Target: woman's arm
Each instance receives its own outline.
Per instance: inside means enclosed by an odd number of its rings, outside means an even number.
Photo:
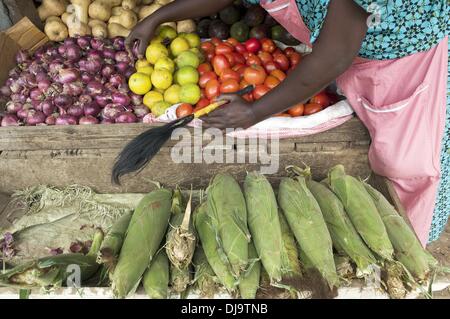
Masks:
[[[359,51],[363,39],[367,31],[366,21],[368,14],[351,0],[332,0],[329,5],[328,12],[320,34],[313,47],[312,53],[304,57],[297,66],[282,83],[254,103],[249,103],[237,96],[227,96],[231,102],[222,108],[203,118],[205,127],[230,128],[247,128],[275,114],[286,110],[297,103],[304,102],[312,96],[327,86],[348,68]]]
[[[156,29],[159,25],[165,22],[176,21],[206,16],[210,15],[219,11],[231,4],[234,0],[176,0],[161,8],[143,20],[135,27],[126,40],[126,44],[129,49],[133,46],[136,40],[139,40],[138,52],[142,57],[149,42],[153,37]]]

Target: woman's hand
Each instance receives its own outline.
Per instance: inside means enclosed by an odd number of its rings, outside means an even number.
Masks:
[[[138,41],[138,59],[144,58],[146,49],[150,41],[154,37],[158,24],[151,17],[147,17],[147,18],[140,22],[134,27],[132,31],[125,40],[125,44],[130,53],[134,46],[136,41]]]
[[[230,101],[229,103],[201,118],[202,119],[204,128],[214,127],[223,130],[230,128],[238,129],[239,128],[245,129],[259,122],[256,117],[253,111],[252,104],[247,102],[239,96],[235,94],[224,94],[219,97],[218,100],[226,100]]]

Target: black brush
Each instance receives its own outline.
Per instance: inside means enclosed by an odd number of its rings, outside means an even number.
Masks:
[[[186,126],[189,123],[195,118],[200,117],[209,113],[221,106],[229,102],[225,100],[221,100],[213,103],[190,115],[180,118],[161,126],[150,129],[142,133],[128,143],[117,157],[112,170],[112,182],[120,186],[120,178],[125,175],[134,172],[138,172],[144,168],[147,164],[159,151],[166,141],[168,141],[175,129]],[[237,91],[236,94],[241,95],[245,95],[253,90],[253,86],[250,85],[241,90]]]

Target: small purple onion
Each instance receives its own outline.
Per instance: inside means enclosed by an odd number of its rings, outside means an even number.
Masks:
[[[10,114],[5,114],[1,120],[0,126],[4,127],[13,126],[19,126],[20,124],[20,122],[16,115]]]
[[[104,40],[99,38],[92,38],[90,41],[90,43],[91,47],[95,50],[102,50],[104,48],[105,44]]]
[[[125,48],[125,38],[121,37],[116,37],[112,39],[112,44],[115,50],[119,50],[118,51],[126,49]]]
[[[81,125],[85,125],[98,124],[99,122],[99,120],[95,117],[91,115],[87,115],[80,118],[79,123]]]
[[[48,69],[50,73],[56,74],[61,71],[64,67],[64,65],[61,61],[55,60],[48,64]]]
[[[45,122],[46,117],[43,112],[35,110],[29,110],[28,115],[25,121],[26,125],[33,126],[40,124]]]
[[[63,43],[65,46],[72,45],[76,45],[76,39],[71,37],[70,38],[66,38]]]
[[[117,87],[125,83],[125,77],[120,74],[116,74],[118,73],[111,75],[110,80],[109,78],[109,83],[110,83],[115,87]]]
[[[83,106],[83,110],[85,115],[96,116],[98,116],[101,111],[101,109],[97,103],[93,102],[89,103],[88,103]]]
[[[114,58],[116,62],[123,62],[128,64],[131,63],[131,59],[128,53],[129,52],[123,51],[118,51],[117,53],[116,51]]]
[[[56,119],[55,124],[58,125],[77,125],[78,122],[76,117],[69,115],[68,115],[64,114],[66,115],[61,115]]]
[[[68,83],[63,85],[63,93],[73,96],[78,96],[82,94],[83,92],[84,86],[82,82],[80,81],[75,81],[77,82]]]
[[[17,116],[18,118],[23,120],[27,118],[28,116],[28,112],[32,109],[32,105],[30,103],[25,103],[21,109],[17,111]]]
[[[102,70],[102,76],[108,78],[115,72],[115,69],[113,65],[105,65]]]
[[[55,97],[53,102],[57,107],[68,108],[73,102],[73,101],[72,97],[66,94],[62,94]]]
[[[41,104],[41,108],[43,113],[47,116],[48,116],[55,112],[56,111],[56,107],[53,103],[52,100],[48,99],[46,100],[44,100]]]
[[[103,87],[101,83],[97,81],[90,81],[86,86],[86,91],[91,95],[97,94],[101,94],[103,91]]]
[[[91,103],[93,100],[93,99],[90,95],[84,94],[82,95],[80,95],[79,99],[78,99],[80,103],[80,104],[84,105],[85,104]]]
[[[123,62],[118,62],[116,65],[117,70],[122,74],[126,72],[129,67],[129,63]]]
[[[38,82],[37,86],[39,90],[43,91],[41,92],[46,92],[49,88],[51,84],[51,81],[47,79],[45,79],[43,80]]]
[[[89,50],[86,55],[88,60],[97,60],[101,61],[103,60],[103,56],[101,52],[102,51],[94,50]]]
[[[80,48],[84,50],[88,48],[90,45],[91,37],[87,36],[82,36],[77,39],[77,43]]]
[[[118,123],[133,123],[137,122],[137,118],[135,114],[131,112],[122,112],[115,118],[115,122]]]
[[[64,88],[62,84],[60,83],[54,82],[56,83],[52,83],[48,90],[47,89],[47,93],[46,91],[47,96],[54,96],[59,94],[63,92]]]
[[[113,104],[107,104],[103,109],[101,113],[102,117],[108,119],[113,119],[115,120],[118,115],[124,111],[124,108],[120,106]]]
[[[66,50],[66,46],[64,45],[59,45],[57,49],[59,54],[61,55],[65,55]]]
[[[67,114],[70,115],[74,116],[78,118],[85,114],[82,106],[76,104],[74,105],[69,106],[67,110]]]
[[[118,92],[114,92],[113,94],[112,92],[112,100],[114,104],[117,104],[125,107],[129,105],[131,101],[130,97],[126,94]]]
[[[141,105],[143,102],[143,97],[139,95],[132,93],[130,95],[132,104],[136,106]]]
[[[133,109],[134,113],[138,118],[142,118],[150,112],[149,108],[146,106],[142,104],[141,105],[137,105],[133,106]]]
[[[23,106],[22,104],[17,102],[9,101],[6,105],[6,112],[8,113],[15,114],[20,110],[21,110]]]
[[[15,59],[18,64],[20,64],[29,61],[30,57],[29,53],[27,51],[23,50],[19,50],[16,54]]]
[[[34,75],[45,71],[44,67],[40,65],[37,61],[33,61],[29,67],[28,72],[29,72]]]
[[[45,97],[42,91],[38,88],[33,88],[30,92],[30,97],[32,101],[42,101]]]
[[[103,52],[103,57],[109,59],[114,59],[115,61],[115,57],[116,53],[115,50],[114,50],[110,48],[104,48],[102,52]]]
[[[70,83],[76,81],[80,79],[80,76],[79,71],[73,68],[68,68],[70,69],[60,69],[59,71],[58,82],[63,83],[63,84]]]
[[[93,80],[94,80],[94,75],[90,74],[86,72],[82,72],[84,73],[81,73],[81,81],[86,84]]]
[[[103,95],[95,95],[95,97],[94,97],[96,102],[99,106],[103,107],[109,104],[112,100],[109,96]]]
[[[50,80],[49,75],[48,77],[47,73],[43,72],[38,72],[40,73],[37,73],[35,77],[36,77],[36,81],[39,82],[46,80]]]
[[[45,122],[48,125],[55,125],[56,123],[57,115],[53,114],[48,116],[47,115]]]
[[[33,100],[30,102],[33,108],[33,109],[37,110],[42,111],[41,106],[41,102],[42,104],[41,100]]]
[[[91,60],[80,60],[79,62],[79,66],[81,71],[85,71],[91,73],[96,73],[100,71],[102,67],[101,61],[94,59]]]
[[[26,102],[27,98],[25,95],[17,93],[13,93],[12,95],[11,93],[10,99],[11,97],[11,101],[23,104],[24,103]]]

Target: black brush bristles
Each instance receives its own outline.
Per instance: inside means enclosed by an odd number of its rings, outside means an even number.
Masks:
[[[185,126],[194,119],[194,115],[192,113],[191,115],[175,120],[162,126],[150,129],[142,133],[128,143],[118,156],[112,170],[112,182],[120,186],[120,179],[123,175],[142,170],[147,164],[158,152],[166,141],[170,138],[173,131],[177,128]]]

